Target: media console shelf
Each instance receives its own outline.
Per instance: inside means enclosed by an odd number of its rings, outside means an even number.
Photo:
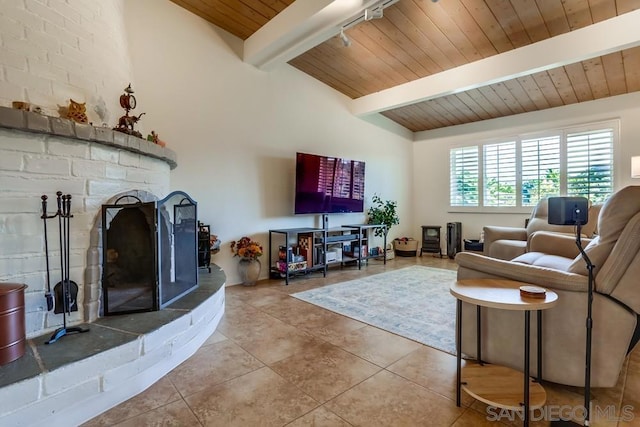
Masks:
[[[358,245],[357,244],[358,249],[357,254],[354,250],[353,257],[357,260],[358,268],[361,270],[362,262],[372,258],[378,258],[382,257],[385,265],[386,263],[386,247],[387,243],[386,238],[386,226],[379,224],[352,224],[348,225],[343,225],[343,228],[353,230],[354,237],[352,240],[352,244],[357,241]],[[384,237],[384,241],[382,254],[372,254],[369,250],[370,232],[376,229],[382,229],[382,233]]]
[[[327,265],[325,260],[326,246],[326,230],[318,228],[307,228],[274,229],[269,231],[269,244],[268,257],[271,275],[276,275],[285,279],[285,284],[288,285],[291,276],[305,274],[316,271],[321,271],[326,278]],[[281,236],[276,238],[283,244],[278,244],[278,257],[274,258],[272,250],[274,242],[274,235]],[[293,253],[293,246],[304,253]]]
[[[344,265],[349,262],[356,262],[360,270],[363,262],[371,258],[382,258],[386,265],[386,229],[385,225],[369,224],[356,224],[354,225],[345,225],[336,229],[306,228],[275,229],[269,230],[269,246],[268,255],[270,273],[272,276],[284,278],[287,286],[291,277],[318,271],[322,271],[325,277],[329,265],[336,264]],[[370,231],[381,228],[384,236],[384,248],[382,253],[373,253],[369,252]],[[275,256],[273,249],[277,244],[277,256]],[[345,248],[349,248],[348,252]]]

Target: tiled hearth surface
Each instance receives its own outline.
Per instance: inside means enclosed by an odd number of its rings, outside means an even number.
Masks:
[[[454,261],[425,256],[414,258],[396,258],[383,267],[382,262],[374,261],[360,271],[354,268],[331,270],[324,279],[318,274],[292,281],[287,288],[281,281],[265,281],[254,287],[233,286],[226,289],[226,312],[218,329],[197,353],[144,392],[86,423],[85,426],[157,426],[161,425],[204,426],[464,426],[504,425],[500,422],[489,421],[486,406],[463,394],[463,405],[459,409],[455,404],[455,356],[442,352],[298,300],[288,294],[415,264],[456,269]],[[623,415],[621,408],[632,405],[634,419],[628,422],[596,420],[594,426],[617,426],[640,425],[640,348],[628,358],[616,388],[594,389],[591,394],[602,408],[614,405],[615,411],[610,417]],[[583,401],[582,389],[545,384],[550,405],[581,405]],[[502,419],[505,425],[521,425],[520,421]],[[541,420],[531,425],[549,425]]]
[[[224,275],[218,270],[214,269],[211,274],[200,274],[200,287],[162,310],[158,311],[101,318],[90,324],[78,325],[89,330],[86,334],[73,333],[62,337],[54,343],[47,346],[46,342],[52,337],[52,332],[28,340],[24,356],[0,369],[0,387],[37,376],[45,372],[51,372],[61,367],[81,361],[113,348],[138,339],[143,335],[154,331],[189,312],[220,289],[221,284],[225,282]]]

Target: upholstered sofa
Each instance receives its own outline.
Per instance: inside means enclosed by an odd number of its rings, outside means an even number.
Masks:
[[[528,221],[526,227],[484,226],[483,231],[484,239],[483,254],[498,259],[510,260],[528,251],[528,240],[536,231],[546,231],[572,234],[574,229],[573,226],[564,226],[548,224],[548,199],[546,198],[540,200],[534,208]],[[589,222],[582,229],[582,234],[587,237],[593,236],[596,231],[597,219],[601,206],[599,205],[591,205],[589,209]]]
[[[585,349],[588,280],[585,262],[579,254],[574,236],[538,231],[529,240],[529,252],[509,261],[466,252],[459,253],[455,258],[459,266],[457,279],[488,278],[511,279],[537,285],[555,291],[559,297],[558,305],[543,312],[542,340],[543,380],[581,387],[584,383]],[[602,207],[597,223],[598,235],[590,241],[585,250],[596,267],[593,306],[592,376],[591,383],[593,387],[611,387],[615,385],[625,358],[639,339],[640,287],[640,186],[629,186],[613,194]],[[484,308],[482,314],[483,360],[522,370],[524,315],[520,312]],[[476,307],[464,302],[462,349],[465,354],[475,357],[476,331]],[[531,348],[536,349],[536,322],[532,321]],[[532,373],[536,371],[536,352],[532,350],[531,359]]]

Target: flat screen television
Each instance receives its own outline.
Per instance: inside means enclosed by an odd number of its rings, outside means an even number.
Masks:
[[[315,214],[364,212],[365,163],[361,161],[297,152],[296,160],[295,214]]]

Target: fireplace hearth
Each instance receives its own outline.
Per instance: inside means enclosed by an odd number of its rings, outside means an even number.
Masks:
[[[197,227],[197,203],[184,192],[175,191],[162,200],[146,202],[134,195],[128,194],[117,198],[114,203],[102,206],[102,316],[160,310],[198,287]]]

